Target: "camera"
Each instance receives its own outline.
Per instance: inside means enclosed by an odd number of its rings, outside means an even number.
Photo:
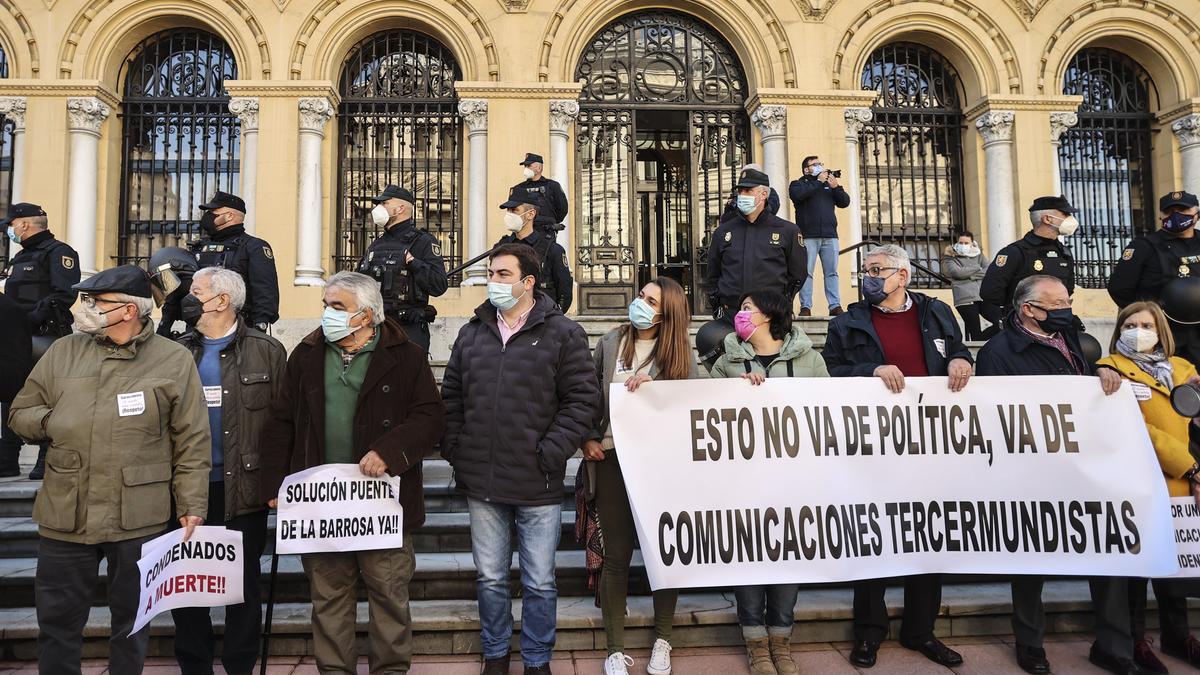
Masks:
[[[841,178],[842,172],[841,170],[828,170],[827,173],[832,177],[837,178]]]

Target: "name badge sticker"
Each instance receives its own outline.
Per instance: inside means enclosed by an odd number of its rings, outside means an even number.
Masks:
[[[204,396],[208,408],[218,408],[222,406],[222,386],[204,386],[203,388]]]
[[[1147,385],[1135,382],[1131,384],[1132,393],[1133,392],[1137,401],[1142,401],[1149,400],[1152,395],[1152,389]]]
[[[139,415],[144,413],[146,408],[144,392],[135,392],[131,393],[118,394],[117,398],[118,408],[118,415],[122,417]]]

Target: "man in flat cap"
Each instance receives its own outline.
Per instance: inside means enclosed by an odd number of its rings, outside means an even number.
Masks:
[[[246,205],[240,197],[218,190],[209,201],[197,207],[204,212],[199,222],[204,236],[190,245],[191,251],[196,254],[198,267],[220,267],[234,271],[243,277],[247,290],[246,302],[241,315],[248,324],[263,332],[278,319],[279,297],[278,281],[272,249],[268,242],[245,232]]]
[[[568,266],[565,250],[556,242],[552,233],[537,229],[535,225],[538,215],[546,206],[537,193],[513,190],[508,200],[499,206],[506,212],[504,216],[505,229],[510,233],[497,241],[497,246],[509,243],[521,243],[531,246],[537,253],[543,273],[539,278],[539,289],[554,300],[564,314],[570,309],[573,296],[573,280]]]
[[[39,671],[45,673],[79,672],[83,632],[98,582],[98,560],[106,558],[111,626],[109,669],[116,675],[141,673],[150,634],[145,629],[131,635],[139,598],[138,561],[143,543],[163,533],[173,516],[190,532],[206,518],[211,447],[208,418],[197,368],[186,348],[154,333],[150,280],[144,269],[125,264],[96,274],[73,288],[83,296],[73,318],[78,332],[56,341],[40,359],[13,402],[8,425],[27,442],[50,442],[45,482],[37,494],[32,517],[39,527],[38,565],[35,578]]]
[[[991,306],[987,313],[999,317],[1006,317],[1011,313],[1013,293],[1021,280],[1034,275],[1049,275],[1061,280],[1071,295],[1074,290],[1074,263],[1071,254],[1060,238],[1073,235],[1080,225],[1074,215],[1077,211],[1064,196],[1044,196],[1036,198],[1028,210],[1032,228],[1023,238],[1000,249],[981,281],[980,295],[985,306]]]
[[[430,303],[430,298],[442,296],[448,287],[445,264],[441,254],[440,242],[436,237],[415,224],[415,196],[406,188],[388,184],[382,193],[372,199],[375,205],[371,212],[373,224],[384,231],[370,244],[355,270],[371,277],[379,283],[386,317],[396,320],[409,338],[427,352],[430,344],[429,324],[436,318],[437,311]]]
[[[527,153],[525,157],[519,164],[523,166],[524,181],[512,187],[510,193],[524,192],[536,195],[542,200],[544,208],[540,209],[535,221],[536,228],[551,235],[562,229],[561,223],[565,221],[568,211],[568,199],[560,183],[543,175],[544,163],[542,156],[534,153]]]
[[[72,286],[81,280],[78,253],[66,243],[58,240],[48,228],[48,216],[41,206],[29,203],[12,204],[0,225],[6,228],[9,239],[23,249],[11,259],[6,273],[5,294],[22,308],[26,314],[30,335],[56,339],[71,333],[71,308],[77,298]],[[0,443],[0,476],[15,476],[19,474],[17,462],[21,446],[8,434]],[[44,444],[39,450],[37,461],[29,476],[30,480],[41,480],[44,475],[44,461],[46,450]]]
[[[738,214],[722,224],[711,234],[705,287],[714,318],[721,318],[731,324],[742,295],[758,289],[771,289],[793,299],[807,278],[807,252],[802,234],[796,225],[766,211],[770,190],[767,174],[749,167],[743,170],[735,187],[737,191],[736,203]]]

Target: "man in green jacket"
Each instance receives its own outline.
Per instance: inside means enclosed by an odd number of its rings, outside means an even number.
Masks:
[[[186,348],[156,334],[149,316],[153,308],[149,277],[137,266],[125,265],[100,272],[72,288],[83,295],[74,317],[78,333],[57,340],[39,361],[13,403],[8,425],[28,443],[49,442],[45,480],[35,500],[33,517],[39,526],[38,566],[35,579],[35,600],[39,629],[39,671],[43,673],[79,672],[83,631],[98,582],[98,560],[103,556],[108,562],[108,600],[111,611],[110,672],[118,675],[141,673],[150,634],[145,629],[131,635],[139,598],[138,561],[143,543],[164,532],[172,515],[172,500],[181,525],[190,533],[206,516],[210,462],[210,433],[203,393],[195,364]]]

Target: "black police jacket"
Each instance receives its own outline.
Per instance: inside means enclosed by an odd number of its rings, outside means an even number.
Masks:
[[[0,361],[0,401],[6,406],[10,404],[24,384],[33,366],[31,335],[24,310],[6,294],[0,292],[0,354],[4,354]]]
[[[1046,239],[1035,234],[1031,231],[1021,239],[1001,249],[985,273],[980,289],[980,297],[983,302],[1002,308],[1005,314],[1011,309],[1009,305],[1019,282],[1032,275],[1047,275],[1056,277],[1063,281],[1069,293],[1074,292],[1074,262],[1067,248],[1057,239]]]
[[[541,200],[542,205],[535,220],[538,225],[544,227],[561,223],[566,219],[568,211],[568,199],[560,184],[556,181],[543,176],[541,180],[528,179],[512,187],[510,191],[523,191],[534,194]]]
[[[359,262],[356,271],[372,277],[379,283],[385,306],[385,312],[402,323],[430,322],[435,316],[428,298],[442,296],[448,287],[445,265],[437,238],[424,230],[416,227],[412,218],[389,228],[372,242]],[[414,257],[411,262],[405,261],[409,252]]]
[[[982,376],[1079,375],[1077,371],[1056,348],[1036,342],[1020,329],[1010,328],[995,334],[981,349],[977,357],[976,375]],[[1084,358],[1077,331],[1070,331],[1063,334],[1069,350],[1083,369],[1082,375],[1095,375],[1096,367]],[[1005,319],[1008,324],[1019,320],[1011,314]]]
[[[807,278],[807,253],[801,233],[796,225],[764,211],[753,224],[740,213],[717,228],[711,236],[707,259],[706,292],[715,312],[720,306],[731,307],[736,304],[744,293],[763,288],[773,289],[790,297],[798,291]]]
[[[28,237],[20,242],[22,249],[10,261],[5,291],[26,313],[30,330],[34,334],[58,337],[70,334],[72,321],[70,310],[78,295],[71,287],[80,282],[79,260],[76,251],[64,242],[57,240],[48,229]]]
[[[192,243],[189,248],[196,256],[199,267],[220,267],[234,271],[241,275],[246,285],[246,302],[241,314],[251,326],[271,324],[278,320],[279,296],[278,281],[272,249],[266,241],[246,233],[243,225],[239,224],[218,231],[210,237],[200,239]]]
[[[1185,239],[1169,234],[1162,229],[1135,239],[1124,249],[1109,278],[1108,292],[1120,308],[1139,300],[1158,301],[1165,286],[1174,279],[1200,275],[1200,236]]]
[[[885,349],[873,324],[871,316],[872,306],[864,299],[850,305],[846,312],[830,320],[826,342],[822,353],[831,377],[871,377],[877,367],[885,364]],[[960,328],[950,306],[938,299],[918,292],[908,291],[921,328],[926,367],[930,376],[944,376],[948,374],[948,362],[958,357],[973,362],[970,351],[963,342]]]
[[[793,204],[796,223],[800,228],[803,235],[808,238],[838,238],[838,225],[835,209],[849,207],[850,197],[841,185],[832,189],[828,184],[818,181],[816,177],[808,175],[791,182],[789,186],[789,196]]]
[[[510,243],[522,243],[533,247],[542,264],[539,288],[554,300],[564,314],[570,309],[573,297],[573,279],[567,263],[565,250],[558,244],[550,233],[536,230],[524,239],[519,239],[515,233],[504,236],[497,242],[497,246]]]

